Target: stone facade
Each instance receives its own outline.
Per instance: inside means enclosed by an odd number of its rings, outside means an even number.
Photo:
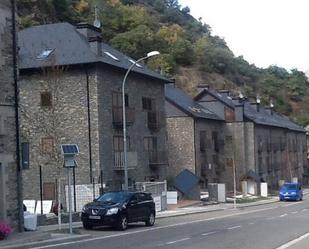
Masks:
[[[206,188],[208,183],[221,182],[226,178],[226,174],[230,174],[224,164],[225,160],[224,147],[224,122],[210,119],[199,119],[188,115],[167,101],[166,100],[167,120],[168,143],[169,159],[169,165],[168,172],[169,178],[173,178],[179,174],[182,170],[187,169],[196,175],[201,178],[201,187]]]
[[[21,126],[22,134],[22,143],[29,143],[30,153],[30,168],[23,171],[24,199],[39,199],[40,187],[40,165],[41,169],[43,186],[43,197],[48,199],[52,197],[56,199],[55,195],[57,186],[57,181],[61,180],[63,189],[66,182],[66,172],[63,166],[63,157],[60,146],[62,144],[77,144],[79,148],[80,152],[77,157],[78,166],[75,171],[75,178],[76,184],[84,184],[92,182],[92,180],[97,181],[100,175],[99,160],[98,103],[97,100],[97,88],[95,70],[86,71],[81,67],[67,69],[61,68],[48,69],[43,72],[34,72],[30,74],[25,74],[21,71],[20,82]],[[43,105],[42,99],[47,92],[51,97],[51,105]],[[89,105],[89,114],[88,111],[88,102],[87,93],[88,89],[90,98]],[[92,167],[90,167],[90,153],[91,155],[91,163]],[[49,190],[44,190],[44,185],[47,189],[49,185]],[[89,125],[92,128],[89,134]],[[91,137],[91,144],[89,141],[89,136]],[[87,121],[90,116],[90,123]]]
[[[140,76],[133,73],[129,75],[126,84],[125,91],[128,97],[127,119],[134,119],[127,127],[128,160],[129,172],[128,170],[129,183],[133,183],[139,181],[160,180],[164,180],[166,176],[167,157],[166,148],[166,134],[164,108],[164,85],[160,81]],[[113,113],[118,111],[113,106],[113,95],[121,93],[122,80],[125,72],[111,67],[104,67],[100,66],[97,71],[99,107],[100,158],[101,166],[103,170],[103,178],[107,185],[111,189],[119,189],[124,178],[124,174],[123,167],[117,168],[115,162],[118,154],[121,156],[121,151],[119,154],[113,147],[114,139],[119,138],[118,142],[122,143],[123,133],[122,126],[113,122]],[[157,116],[158,127],[154,129],[148,128],[148,111],[143,109],[143,98],[153,99],[153,108]],[[145,146],[145,139],[156,139],[156,145],[153,152],[158,154],[158,161],[151,164],[150,155],[148,150]]]
[[[122,109],[121,86],[126,70],[117,66],[118,58],[115,66],[100,62],[61,66],[56,65],[41,69],[25,68],[20,71],[20,90],[22,139],[22,143],[28,143],[30,148],[30,168],[23,173],[25,199],[40,199],[40,168],[42,180],[43,199],[57,199],[57,182],[61,181],[62,196],[64,196],[64,186],[66,182],[66,173],[63,167],[63,157],[60,150],[60,144],[77,144],[80,152],[77,158],[78,166],[75,171],[75,184],[102,183],[106,190],[121,190],[124,180]],[[142,73],[131,72],[127,80],[126,88],[127,132],[129,179],[129,186],[139,181],[164,180],[166,176],[167,155],[166,150],[166,132],[164,114],[164,81],[155,77],[149,77]],[[102,51],[98,52],[99,43],[91,41],[89,46],[83,44],[83,48],[92,48],[91,55],[96,51],[101,57]],[[52,54],[49,60],[56,59],[57,55]],[[112,51],[115,53],[120,57],[120,52]],[[55,48],[57,52],[62,48]],[[127,56],[124,60],[129,61]],[[64,56],[59,52],[60,56]]]
[[[233,162],[236,168],[236,177],[237,189],[241,190],[241,180],[244,179],[249,171],[255,172],[260,179],[268,183],[270,190],[278,189],[279,180],[290,181],[296,178],[301,182],[304,169],[307,167],[306,152],[306,134],[302,131],[300,127],[288,128],[293,123],[281,117],[269,110],[259,109],[255,103],[245,103],[253,108],[252,115],[263,115],[263,120],[268,120],[268,124],[264,125],[250,120],[244,115],[244,103],[239,103],[239,99],[226,98],[219,100],[228,92],[217,94],[217,99],[213,93],[207,94],[207,89],[204,94],[199,94],[197,100],[201,105],[206,107],[218,115],[226,120],[225,136],[232,139],[229,147],[225,141],[226,165],[231,167]],[[230,180],[226,179],[227,189],[232,189],[233,183],[231,178],[233,171],[231,171]],[[259,110],[263,112],[263,114],[259,114]]]
[[[0,2],[0,90],[0,169],[0,221],[6,221],[16,229],[22,222],[19,217],[19,208],[18,196],[22,194],[18,190],[18,168],[16,158],[16,133],[15,110],[14,84],[13,65],[13,49],[12,26],[12,18],[11,1],[5,0]]]

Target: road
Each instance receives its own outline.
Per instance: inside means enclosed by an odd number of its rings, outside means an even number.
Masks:
[[[88,231],[80,229],[79,232],[85,234],[92,234],[92,238],[81,241],[70,242],[57,245],[41,247],[41,249],[45,248],[82,249],[88,248],[95,249],[131,249],[153,249],[158,248],[197,249],[275,249],[309,232],[309,198],[301,202],[292,202],[276,203],[234,210],[229,210],[167,218],[158,220],[155,226],[150,228],[146,227],[142,224],[135,224],[130,226],[127,231],[123,232],[118,231],[108,228],[98,228],[94,230]]]

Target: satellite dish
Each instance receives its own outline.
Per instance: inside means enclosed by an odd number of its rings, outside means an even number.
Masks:
[[[93,24],[95,27],[100,28],[101,26],[101,22],[100,21],[96,19]]]

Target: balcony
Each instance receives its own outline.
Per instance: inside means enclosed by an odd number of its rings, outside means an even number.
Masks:
[[[149,164],[149,166],[153,167],[161,165],[167,165],[168,163],[168,159],[167,152],[165,151],[151,151],[153,152],[148,152]]]
[[[114,107],[112,108],[113,122],[114,126],[119,127],[123,127],[122,107]],[[133,124],[135,120],[135,109],[133,108],[126,107],[126,125],[128,126]]]
[[[159,130],[163,127],[165,126],[165,114],[163,112],[149,111],[147,113],[147,125],[150,130],[155,130],[153,131]]]
[[[114,170],[124,170],[124,152],[114,152]],[[137,152],[127,152],[127,163],[128,169],[133,169],[137,167]]]

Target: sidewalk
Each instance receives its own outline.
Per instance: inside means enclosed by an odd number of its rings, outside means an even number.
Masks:
[[[11,249],[15,248],[21,249],[32,248],[36,246],[42,246],[52,244],[58,242],[66,242],[70,241],[79,240],[92,237],[89,235],[85,235],[75,234],[71,235],[67,233],[59,233],[58,225],[49,225],[45,226],[39,226],[36,231],[19,233],[11,235],[9,238],[3,241],[0,241],[0,249]],[[233,208],[233,203],[223,203],[206,205],[202,202],[196,201],[184,201],[186,202],[181,202],[177,205],[170,205],[168,210],[156,213],[156,219],[162,219],[171,217],[180,216],[198,213],[202,213],[226,210]],[[278,197],[271,197],[264,200],[259,200],[254,202],[237,204],[237,208],[240,208],[254,206],[263,205],[271,203],[278,202]],[[73,228],[82,228],[82,223],[80,222],[73,222]],[[68,224],[62,224],[61,229],[62,227],[63,232],[68,230],[69,226]],[[309,195],[309,189],[304,193]]]

